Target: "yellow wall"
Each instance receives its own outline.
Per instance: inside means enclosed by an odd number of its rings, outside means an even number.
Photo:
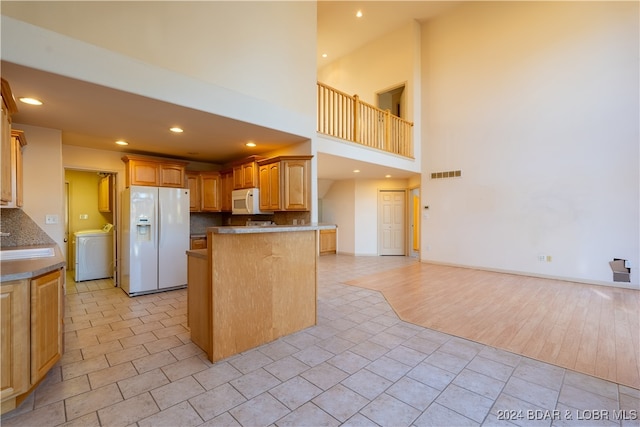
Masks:
[[[69,248],[69,259],[74,260],[75,241],[73,233],[82,230],[102,228],[107,223],[113,223],[113,213],[103,213],[98,211],[98,185],[100,177],[96,172],[92,172],[71,170],[65,170],[65,182],[68,183],[69,199],[69,241],[71,244]],[[80,219],[80,215],[87,215],[87,219]],[[71,270],[73,263],[70,262],[68,265]]]

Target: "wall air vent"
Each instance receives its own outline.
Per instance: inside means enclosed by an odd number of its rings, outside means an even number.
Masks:
[[[431,173],[431,179],[451,178],[456,177],[461,177],[461,170],[455,170],[457,171],[436,172]]]

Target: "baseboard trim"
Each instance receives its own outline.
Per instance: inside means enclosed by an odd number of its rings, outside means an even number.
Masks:
[[[479,270],[484,271],[516,275],[520,276],[554,280],[576,283],[619,288],[634,290],[640,290],[640,286],[631,283],[619,282],[612,282],[589,280],[559,276],[548,275],[512,270],[501,269],[467,265],[429,260],[420,260],[422,263],[455,267]]]

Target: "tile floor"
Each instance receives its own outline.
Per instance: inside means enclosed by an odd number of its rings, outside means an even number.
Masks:
[[[382,426],[565,425],[640,426],[640,391],[400,321],[380,293],[342,284],[348,280],[417,261],[402,257],[354,257],[338,255],[320,257],[318,325],[211,365],[202,351],[190,342],[186,321],[186,290],[129,298],[108,281],[69,282],[66,303],[66,354],[47,377],[19,408],[1,417],[2,426],[306,426],[332,426],[343,425]]]

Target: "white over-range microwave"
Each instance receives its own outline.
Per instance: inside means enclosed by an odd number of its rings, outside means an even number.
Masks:
[[[232,214],[241,215],[270,214],[274,213],[270,211],[261,211],[259,207],[260,203],[259,196],[259,188],[250,188],[248,189],[232,190]]]

